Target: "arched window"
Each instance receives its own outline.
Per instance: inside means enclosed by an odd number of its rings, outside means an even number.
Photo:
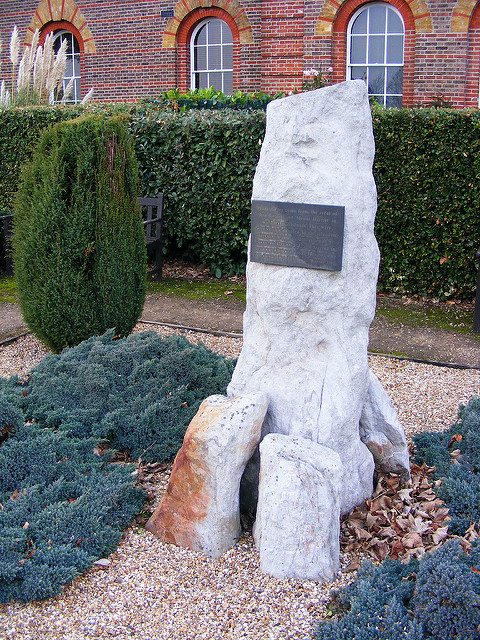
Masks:
[[[382,105],[388,107],[402,107],[403,83],[404,46],[405,27],[402,18],[396,9],[385,3],[371,3],[364,6],[353,15],[348,26],[347,67],[347,79],[362,79],[366,82],[368,89],[368,94],[374,97]]]
[[[191,88],[208,88],[212,86],[228,95],[233,94],[233,41],[232,32],[227,24],[219,18],[209,18],[198,25],[193,31],[190,43]]]
[[[70,80],[73,79],[73,88],[67,100],[69,102],[80,102],[81,98],[81,77],[80,54],[80,49],[79,44],[74,34],[67,30],[60,30],[55,32],[53,46],[56,54],[65,39],[67,43],[67,59],[66,70],[63,83],[63,90],[65,90]]]

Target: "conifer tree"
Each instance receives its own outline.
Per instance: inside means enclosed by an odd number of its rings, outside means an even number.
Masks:
[[[138,170],[132,141],[120,117],[106,118],[95,114],[57,124],[45,132],[31,161],[24,169],[15,205],[13,246],[15,275],[24,319],[34,334],[56,353],[93,335],[99,335],[113,327],[118,335],[126,335],[132,330],[142,311],[146,289],[146,247],[140,212],[137,205]]]

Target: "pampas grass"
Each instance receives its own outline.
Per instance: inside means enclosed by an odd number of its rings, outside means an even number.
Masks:
[[[33,36],[31,46],[24,48],[23,54],[20,58],[21,46],[18,29],[15,25],[10,40],[10,60],[12,68],[11,91],[3,80],[0,90],[0,108],[6,108],[14,106],[23,106],[39,104],[50,104],[59,100],[64,105],[73,91],[74,79],[70,80],[65,88],[63,87],[67,61],[67,41],[63,41],[57,53],[54,52],[54,32],[47,34],[43,46],[39,45],[40,32],[36,30]],[[92,88],[83,99],[82,105],[91,99],[93,92]]]

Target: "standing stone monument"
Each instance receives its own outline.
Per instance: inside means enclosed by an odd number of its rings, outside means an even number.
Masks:
[[[247,302],[245,314],[243,348],[226,394],[254,412],[255,424],[236,458],[234,474],[226,474],[221,445],[205,446],[204,441],[224,442],[230,450],[232,433],[247,430],[248,412],[242,411],[240,422],[232,429],[236,409],[234,404],[210,430],[204,419],[192,421],[179,454],[166,497],[146,527],[164,539],[217,555],[238,535],[238,521],[227,505],[208,507],[223,482],[230,482],[237,493],[243,468],[240,509],[257,517],[253,531],[262,570],[271,575],[330,581],[339,568],[339,518],[372,494],[374,468],[409,475],[408,453],[403,429],[381,384],[369,370],[367,354],[368,331],[375,312],[379,253],[374,234],[376,190],[372,172],[374,145],[370,108],[365,85],[360,79],[274,101],[268,105],[266,132],[254,180],[252,203],[252,231],[247,269]],[[208,450],[208,465],[197,454]],[[237,512],[238,500],[228,500]],[[212,408],[214,416],[218,401],[214,398]],[[260,445],[246,464],[258,440]],[[218,435],[226,427],[228,438]],[[217,474],[215,459],[223,472]]]
[[[304,443],[304,458],[307,462],[313,443],[322,445],[325,459],[331,451],[332,461],[339,455],[342,465],[337,518],[371,495],[373,487],[374,458],[370,449],[375,450],[381,469],[409,474],[408,452],[402,428],[381,385],[369,393],[374,377],[369,371],[367,352],[369,326],[375,314],[379,253],[374,234],[376,189],[372,172],[374,145],[370,107],[364,82],[351,81],[272,102],[267,109],[267,128],[253,184],[253,213],[257,207],[260,239],[256,238],[254,223],[247,269],[247,304],[244,316],[244,345],[227,392],[230,397],[246,392],[263,391],[271,399],[262,430],[262,439],[271,433],[291,436]],[[272,490],[266,490],[261,458],[257,452],[243,476],[241,507],[254,513],[260,471],[261,491],[273,501]],[[284,528],[286,540],[294,529],[302,531],[302,499],[279,494],[276,501],[284,502]],[[277,554],[263,570],[274,575],[281,575],[282,548]],[[264,548],[266,531],[257,523],[253,531],[257,545]],[[297,552],[298,567],[291,565],[282,575],[296,575],[305,562]],[[310,235],[303,229],[317,207],[320,220],[310,223]],[[362,433],[369,442],[369,448],[362,441],[359,427],[363,415],[365,423]],[[271,235],[265,222],[269,206],[272,212]],[[300,218],[300,231],[295,226],[295,217]],[[337,504],[333,489],[331,505]],[[335,256],[341,248],[341,263]],[[395,443],[389,446],[393,431]],[[387,460],[381,457],[387,448]]]

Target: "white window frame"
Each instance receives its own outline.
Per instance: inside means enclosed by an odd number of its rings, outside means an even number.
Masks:
[[[233,35],[229,26],[227,23],[219,18],[213,17],[201,21],[195,28],[191,35],[190,44],[190,86],[193,91],[196,87],[196,74],[201,73],[207,73],[209,77],[211,73],[221,73],[221,88],[216,88],[225,93],[225,74],[230,73],[232,80],[232,87],[233,85],[233,68],[227,68],[222,66],[222,68],[208,69],[208,45],[210,44],[208,41],[208,24],[214,21],[219,21],[226,25],[230,32],[231,36],[231,41],[223,42],[223,30],[221,30],[221,42],[215,46],[223,47],[225,45],[231,45],[233,54]],[[206,69],[199,70],[195,68],[195,41],[200,30],[205,27],[207,28],[207,41],[206,50],[207,56]],[[221,58],[223,66],[223,50],[222,52]],[[208,87],[213,86],[209,80]]]
[[[402,93],[387,93],[387,72],[388,68],[395,68],[402,67],[404,70],[405,60],[405,24],[401,13],[393,6],[386,2],[372,2],[363,5],[352,15],[349,21],[347,29],[347,58],[346,63],[347,75],[347,79],[352,79],[352,68],[361,66],[367,68],[367,78],[363,78],[368,88],[369,80],[369,68],[384,68],[385,70],[383,94],[376,93],[370,95],[381,96],[385,107],[388,97],[397,97],[403,100],[403,86]],[[387,63],[387,37],[385,37],[384,52],[384,62],[380,63],[368,63],[369,43],[369,37],[372,35],[403,35],[402,58],[402,63]],[[383,34],[369,34],[369,26],[368,11],[371,6],[386,6],[388,16],[388,9],[397,14],[403,26],[403,32],[387,32],[387,25]],[[351,59],[352,35],[351,31],[354,22],[362,12],[367,12],[367,31],[365,35],[367,39],[366,60],[365,64],[356,63],[352,64]]]
[[[66,74],[63,81],[62,87],[64,92],[72,77],[74,80],[72,91],[67,99],[67,103],[79,103],[81,100],[81,71],[79,75],[75,75],[75,66],[73,63],[73,59],[77,56],[79,69],[81,69],[81,57],[79,44],[75,35],[67,29],[61,29],[54,32],[53,41],[55,49],[56,42],[59,37],[67,35],[71,38],[72,52],[73,53],[67,54],[67,65],[71,60],[72,64],[71,66],[73,75]],[[79,50],[76,54],[74,50],[74,42]]]

